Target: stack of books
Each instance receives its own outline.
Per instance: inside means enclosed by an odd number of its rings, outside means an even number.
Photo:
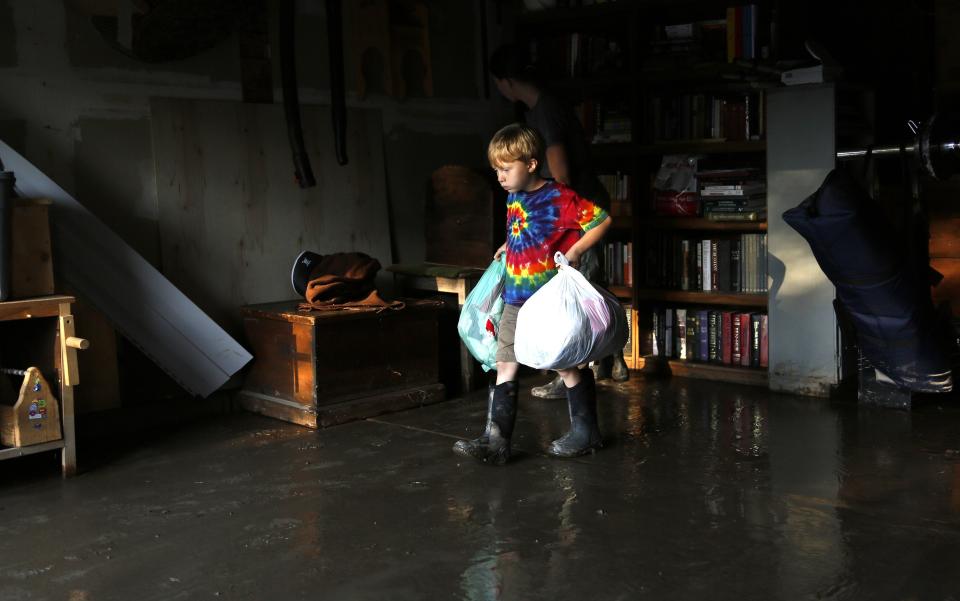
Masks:
[[[721,169],[697,172],[702,213],[705,218],[716,221],[765,221],[767,216],[766,209],[766,184],[758,170],[753,168]]]

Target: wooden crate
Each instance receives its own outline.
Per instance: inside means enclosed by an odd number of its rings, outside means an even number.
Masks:
[[[62,439],[59,403],[53,393],[53,389],[37,368],[31,367],[25,371],[18,395],[13,404],[0,403],[0,444],[9,447],[23,447]]]
[[[445,387],[439,383],[438,358],[438,308],[434,303],[411,302],[401,311],[385,310],[297,312],[297,300],[243,307],[241,311],[248,345],[255,358],[237,397],[242,406],[249,410],[314,428],[327,426],[444,400]]]
[[[444,166],[433,172],[426,206],[425,239],[425,259],[430,263],[486,268],[490,263],[496,249],[503,243],[505,234],[505,194],[493,177],[463,166]]]

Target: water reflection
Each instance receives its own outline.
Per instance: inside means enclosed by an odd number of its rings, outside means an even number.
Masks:
[[[537,405],[524,428],[530,455],[491,477],[492,469],[477,474],[489,486],[480,497],[465,497],[447,508],[451,519],[473,523],[473,550],[459,577],[465,599],[502,599],[532,596],[627,598],[642,594],[651,598],[772,599],[850,599],[855,598],[946,599],[960,587],[954,564],[960,553],[960,456],[943,451],[960,448],[960,412],[945,418],[878,411],[709,383],[670,381],[601,387],[601,421],[608,446],[596,455],[565,462],[546,458],[535,447],[555,437],[567,418],[553,406]]]

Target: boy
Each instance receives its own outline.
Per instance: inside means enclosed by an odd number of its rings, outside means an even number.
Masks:
[[[522,124],[512,124],[501,129],[493,137],[488,147],[488,157],[502,187],[508,192],[506,242],[496,251],[494,259],[506,252],[506,279],[504,291],[504,309],[498,334],[497,369],[496,385],[489,398],[486,429],[478,439],[456,442],[453,449],[457,454],[500,465],[510,458],[510,443],[516,416],[518,388],[517,375],[519,367],[514,352],[514,336],[518,311],[525,301],[558,272],[552,257],[556,251],[562,252],[574,267],[584,252],[600,241],[613,222],[605,210],[578,195],[570,188],[558,182],[543,179],[538,173],[544,150],[543,142],[536,130]],[[570,431],[550,445],[547,453],[560,457],[579,456],[600,447],[602,442],[597,422],[595,385],[592,370],[573,367],[558,370],[565,385],[571,424]]]
[[[610,196],[593,169],[589,147],[578,117],[567,103],[540,85],[538,70],[524,46],[516,44],[507,44],[496,49],[490,57],[489,69],[494,82],[503,97],[524,107],[524,122],[537,131],[544,142],[544,159],[540,167],[541,175],[569,186],[580,196],[607,210],[610,205]],[[599,378],[607,376],[619,382],[629,380],[629,373],[621,351],[594,363],[595,376]],[[591,282],[604,285],[605,274],[602,269],[602,253],[599,248],[592,248],[580,258],[579,271]],[[550,399],[566,397],[565,385],[559,376],[549,383],[531,389],[533,396]]]

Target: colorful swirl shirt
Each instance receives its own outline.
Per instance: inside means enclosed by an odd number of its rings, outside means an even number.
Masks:
[[[507,199],[506,236],[506,280],[503,298],[507,304],[520,306],[558,272],[553,257],[556,251],[564,253],[579,240],[583,233],[602,223],[609,215],[598,206],[576,194],[573,189],[553,181],[548,181],[544,186],[532,192],[510,193]]]

